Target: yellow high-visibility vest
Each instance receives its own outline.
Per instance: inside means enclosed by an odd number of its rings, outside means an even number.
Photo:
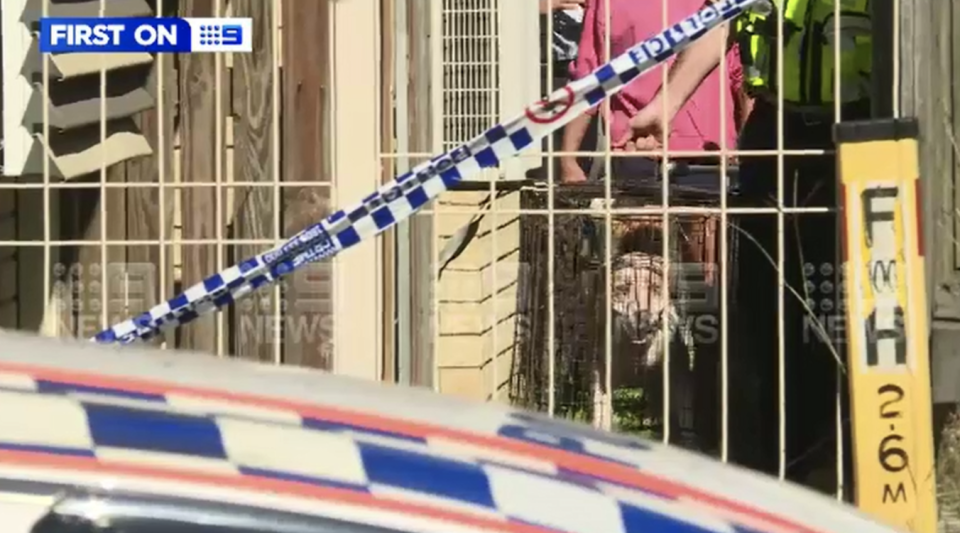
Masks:
[[[788,102],[811,106],[834,103],[835,99],[835,79],[840,78],[840,99],[844,104],[869,97],[872,54],[871,26],[868,5],[870,0],[774,0],[778,4],[782,4],[782,35],[783,99]],[[744,66],[746,86],[753,92],[766,92],[772,96],[777,95],[778,15],[776,9],[768,16],[751,13],[740,18],[737,24],[741,57]],[[839,77],[835,68],[835,51],[838,34],[835,13],[835,1],[841,2],[839,32],[840,50]]]

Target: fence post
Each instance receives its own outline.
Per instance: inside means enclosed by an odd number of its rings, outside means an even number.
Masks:
[[[276,183],[279,179],[274,170],[274,158],[280,157],[273,145],[274,119],[273,90],[279,80],[274,79],[275,52],[280,43],[274,43],[274,3],[266,0],[232,0],[233,16],[253,18],[253,53],[234,55],[234,67],[228,70],[231,74],[233,100],[227,112],[233,116],[234,181],[245,183]],[[244,300],[236,303],[232,313],[233,352],[237,357],[267,362],[273,360],[278,325],[272,322],[280,312],[273,285],[263,288]],[[239,240],[254,240],[273,239],[275,218],[281,216],[274,209],[280,202],[273,196],[281,194],[279,188],[245,185],[233,191],[235,201],[224,222],[230,221],[231,236]],[[235,264],[268,248],[262,244],[238,244],[230,247],[233,256],[228,263]],[[226,193],[216,201],[226,204]]]
[[[410,384],[425,387],[434,386],[433,376],[435,344],[432,300],[435,266],[433,262],[434,214],[417,214],[409,220],[410,304]],[[432,52],[431,40],[442,39],[441,35],[431,33],[431,3],[417,0],[407,0],[407,30],[409,50],[407,104],[409,121],[405,125],[409,152],[432,153],[435,145],[432,141],[435,137],[433,113],[438,112],[431,107],[432,91],[439,91],[441,80],[431,78]],[[412,159],[409,166],[422,162],[424,158]]]
[[[179,123],[181,181],[204,185],[179,190],[183,240],[202,241],[209,244],[180,245],[182,288],[190,287],[218,271],[214,241],[218,235],[217,225],[225,222],[216,218],[218,201],[215,187],[217,178],[222,176],[222,168],[218,168],[221,159],[216,154],[224,148],[217,141],[217,123],[222,117],[218,116],[218,100],[225,97],[225,91],[218,91],[215,83],[217,64],[214,54],[179,54],[178,80],[180,96]],[[218,347],[217,314],[209,314],[187,325],[180,327],[176,334],[179,341],[177,347],[214,353]],[[182,0],[180,7],[180,17],[211,17],[215,15],[215,0]]]
[[[284,0],[282,12],[282,108],[284,115],[281,125],[282,181],[287,182],[316,182],[314,186],[284,185],[282,195],[282,218],[284,237],[290,237],[298,231],[330,214],[331,190],[330,158],[332,147],[330,108],[331,3],[326,1],[310,2]],[[336,320],[333,316],[332,283],[333,270],[331,260],[309,265],[288,275],[283,292],[286,326],[284,341],[284,359],[286,363],[330,370],[332,363],[331,347]]]
[[[935,0],[899,0],[900,44],[899,98],[901,115],[918,117],[920,124],[920,172],[923,190],[924,236],[928,251],[927,280],[931,318],[931,366],[933,382],[934,424],[935,436],[938,440],[944,424],[960,400],[960,331],[957,327],[960,317],[960,260],[957,243],[957,139],[959,121],[953,107],[960,97],[960,88],[954,82],[960,67],[960,57],[952,52],[957,46],[960,33],[960,11],[950,2]]]
[[[331,62],[333,68],[331,117],[333,126],[333,174],[336,180],[336,202],[340,208],[348,209],[380,186],[379,72],[380,4],[378,0],[356,0],[348,2],[331,2],[331,31],[333,39]],[[336,318],[333,369],[336,373],[376,380],[381,376],[382,350],[382,264],[383,256],[378,239],[357,243],[349,251],[334,258],[334,306]]]
[[[918,131],[916,118],[841,123],[835,128],[840,182],[844,197],[843,212],[848,363],[847,368],[850,384],[856,503],[864,511],[899,528],[917,533],[935,533],[937,525],[933,432],[931,422],[931,399],[925,259],[919,208]]]
[[[380,149],[381,155],[396,152],[394,102],[395,70],[396,22],[396,0],[380,0],[381,13],[380,52],[380,136],[381,140]],[[381,379],[392,382],[397,380],[397,331],[395,327],[398,307],[397,292],[397,244],[398,228],[392,228],[385,232],[382,239],[383,269],[382,273],[383,293],[383,304],[382,329],[383,333]],[[393,157],[385,158],[378,154],[380,160],[382,183],[389,183],[396,176],[397,162]]]

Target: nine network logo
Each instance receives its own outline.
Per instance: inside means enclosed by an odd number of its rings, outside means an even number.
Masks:
[[[81,53],[85,52],[112,53],[147,52],[152,53],[233,52],[252,52],[252,18],[186,18],[162,17],[158,18],[42,18],[40,24],[40,51],[44,53]]]
[[[244,27],[238,24],[209,23],[199,25],[199,45],[205,47],[217,48],[223,47],[238,46],[242,45],[244,41]]]

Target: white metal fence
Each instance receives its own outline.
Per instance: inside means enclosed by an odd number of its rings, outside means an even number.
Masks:
[[[571,154],[594,158],[605,177],[593,186],[562,186],[555,167],[541,161],[563,155],[552,139],[548,154],[528,152],[520,164],[449,194],[386,237],[347,252],[332,263],[254,297],[254,304],[215,316],[165,343],[280,363],[320,365],[342,373],[431,385],[439,391],[519,403],[554,415],[585,419],[600,427],[634,431],[731,459],[731,441],[737,440],[738,461],[750,463],[750,454],[765,456],[756,466],[842,496],[846,492],[842,356],[815,364],[830,390],[812,390],[790,374],[807,363],[800,355],[821,329],[842,337],[839,304],[816,292],[835,294],[840,268],[830,263],[800,265],[809,282],[791,287],[784,276],[767,288],[732,276],[739,252],[754,242],[734,221],[766,213],[775,227],[776,248],[769,260],[784,273],[792,218],[833,212],[832,206],[794,207],[784,200],[793,184],[781,174],[797,160],[830,154],[824,149],[786,149],[782,116],[771,150],[738,151],[721,139],[719,152],[698,153],[669,150],[624,154],[601,144],[598,151]],[[168,297],[191,275],[211,274],[244,255],[274,244],[330,208],[361,199],[385,178],[520,112],[541,89],[534,0],[456,0],[350,0],[292,15],[290,2],[251,3],[212,0],[212,14],[269,16],[254,24],[262,49],[250,58],[218,56],[208,64],[167,57],[155,59],[153,118],[135,117],[154,148],[145,169],[128,162],[83,178],[59,178],[46,157],[41,171],[0,181],[0,312],[4,325],[59,335],[84,335]],[[736,284],[774,295],[778,342],[765,361],[736,358],[733,321]],[[697,181],[686,194],[664,180],[644,185],[617,183],[615,168],[626,156],[659,158],[715,157],[715,163],[674,179]],[[776,202],[766,207],[740,205],[724,191],[738,167],[733,158],[772,157],[779,173]],[[17,14],[28,1],[4,0],[4,67],[30,43]],[[297,122],[316,122],[316,144],[296,148],[318,153],[323,168],[288,167]],[[795,300],[806,306],[808,339],[785,340],[784,312]],[[292,46],[323,49],[328,61],[314,61],[320,82],[310,82],[302,64],[294,75]],[[5,100],[5,133],[23,128],[22,148],[35,141],[10,93]],[[285,37],[291,19],[324,16],[321,35]],[[106,70],[101,75],[99,144],[106,146],[109,93]],[[39,90],[49,101],[52,58],[35,84],[20,84],[21,101]],[[790,424],[804,401],[822,406],[809,424]],[[51,105],[46,105],[37,139],[44,145],[59,133],[50,128]],[[648,0],[666,23],[683,15],[665,0]],[[21,78],[19,68],[4,68],[5,88]],[[791,466],[811,456],[819,459],[795,473]],[[601,0],[608,15],[617,1]],[[173,0],[156,0],[155,13]],[[816,433],[795,441],[797,430]],[[320,111],[302,101],[316,97]],[[615,44],[606,32],[606,55]]]

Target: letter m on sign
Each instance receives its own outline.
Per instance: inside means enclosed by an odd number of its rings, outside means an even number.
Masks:
[[[870,277],[871,283],[875,292],[886,291],[896,291],[896,260],[879,260],[871,262],[870,269]]]

